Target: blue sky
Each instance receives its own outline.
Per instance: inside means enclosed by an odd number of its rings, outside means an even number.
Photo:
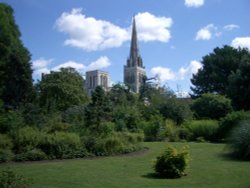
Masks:
[[[225,45],[238,46],[250,48],[250,0],[244,0],[124,0],[21,0],[0,0],[12,6],[15,12],[15,18],[22,35],[22,41],[32,54],[33,74],[34,80],[40,79],[41,73],[57,70],[61,67],[72,66],[84,75],[87,70],[98,69],[110,72],[112,82],[123,82],[123,67],[129,54],[132,17],[135,16],[137,25],[140,52],[145,66],[148,77],[158,75],[162,84],[166,85],[175,91],[179,88],[182,92],[190,92],[190,78],[201,66],[200,62],[202,57],[212,52],[215,47],[221,47]]]

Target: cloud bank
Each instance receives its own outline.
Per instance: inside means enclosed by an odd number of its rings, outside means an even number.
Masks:
[[[120,47],[126,41],[130,40],[132,24],[128,28],[123,28],[112,23],[108,21],[103,20],[92,17],[88,17],[84,14],[80,8],[75,8],[69,12],[65,12],[56,20],[55,24],[55,28],[60,32],[64,33],[68,38],[64,41],[64,45],[69,46],[80,48],[86,51],[91,51],[102,50],[110,48]],[[137,25],[138,35],[139,40],[146,42],[153,41],[168,42],[171,37],[170,32],[170,28],[173,22],[171,18],[163,17],[158,17],[148,12],[144,12],[142,13],[138,13],[135,17]]]
[[[89,71],[93,70],[106,68],[110,66],[111,64],[111,63],[108,57],[104,56],[99,57],[97,60],[92,62],[87,65],[85,65],[82,63],[76,62],[71,60],[53,67],[50,67],[50,65],[53,61],[53,59],[49,59],[47,60],[43,58],[38,59],[33,61],[32,63],[32,67],[34,71],[33,73],[34,77],[40,78],[42,73],[48,74],[50,71],[59,71],[61,67],[62,68],[72,67],[73,68],[77,71],[81,73],[84,73],[85,71]]]
[[[182,67],[176,72],[168,68],[164,67],[157,66],[159,67],[154,67],[150,70],[150,74],[153,76],[157,76],[160,80],[160,81],[164,83],[168,81],[175,80],[175,81],[178,80],[190,79],[192,75],[192,74],[196,74],[201,67],[202,69],[202,64],[199,62],[195,60],[192,60],[189,64],[189,65],[185,67]]]

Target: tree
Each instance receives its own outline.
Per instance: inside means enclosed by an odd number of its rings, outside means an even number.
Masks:
[[[51,112],[53,110],[59,110],[63,111],[72,106],[86,103],[88,100],[87,96],[83,87],[84,81],[82,77],[75,69],[71,68],[61,68],[60,71],[53,71],[48,74],[42,76],[42,79],[37,85],[39,96],[39,100],[41,107],[45,107],[47,111],[47,112]]]
[[[232,101],[233,106],[238,110],[242,110],[240,109],[246,110],[250,110],[250,55],[244,57],[237,71],[233,73],[229,76],[229,83],[228,94]]]
[[[110,102],[105,92],[101,86],[97,86],[95,90],[92,94],[91,102],[86,108],[86,119],[88,126],[90,126],[98,132],[100,131],[101,127],[101,123],[105,122],[106,121],[111,121],[112,117],[111,116],[111,107]]]
[[[14,12],[12,8],[4,3],[0,3],[0,97],[3,101],[6,106],[13,108],[18,108],[22,103],[26,103],[31,101],[34,97],[34,90],[32,82],[32,71],[30,61],[30,54],[28,50],[24,46],[20,38],[21,34],[16,24],[13,16]]]
[[[220,119],[220,118],[225,116],[232,111],[231,100],[222,95],[207,93],[208,94],[203,94],[201,97],[196,99],[192,105],[192,109],[195,113],[196,117],[200,119]]]
[[[231,74],[236,72],[240,65],[242,60],[245,56],[249,54],[248,49],[236,49],[232,47],[228,46],[224,46],[223,48],[214,48],[213,52],[203,57],[201,63],[203,64],[203,68],[199,70],[197,74],[195,74],[191,80],[193,87],[191,87],[192,92],[193,92],[192,96],[197,97],[205,93],[215,93],[223,95],[227,95],[227,91],[229,86],[229,77]]]

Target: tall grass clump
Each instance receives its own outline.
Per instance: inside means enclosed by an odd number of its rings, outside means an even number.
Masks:
[[[214,120],[194,120],[185,124],[184,127],[185,127],[191,132],[192,136],[191,135],[191,140],[201,140],[214,141],[215,139],[216,134],[219,126],[218,121]]]
[[[236,128],[232,130],[231,136],[230,136],[228,141],[229,143],[229,147],[231,150],[233,157],[235,157],[244,160],[250,160],[250,118],[249,120],[241,121]]]

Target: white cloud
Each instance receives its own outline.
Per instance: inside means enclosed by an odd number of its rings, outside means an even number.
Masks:
[[[33,69],[35,69],[35,70],[47,67],[48,65],[49,64],[54,60],[52,59],[47,60],[43,58],[39,58],[39,59],[33,61],[32,64]]]
[[[170,31],[169,29],[172,25],[173,24],[173,20],[171,18],[163,17],[156,17],[155,15],[151,14],[148,12],[142,12],[144,13],[139,13],[135,16],[137,29],[138,31],[138,36],[139,40],[146,41],[144,42],[153,41],[168,42],[171,37]]]
[[[68,37],[64,42],[65,45],[76,47],[88,51],[92,51],[101,50],[109,48],[119,47],[126,41],[130,40],[131,34],[131,30],[132,26],[125,28],[120,27],[110,22],[103,20],[97,19],[93,17],[88,17],[82,13],[82,9],[72,9],[71,12],[64,12],[56,21],[55,26],[58,31],[65,33]],[[154,15],[147,12],[139,13],[135,16],[137,27],[139,40],[148,41],[153,41],[168,42],[171,36],[169,29],[173,22],[171,18],[163,17],[158,17]]]
[[[196,8],[202,6],[204,4],[204,0],[185,0],[185,5],[188,7],[195,7]]]
[[[250,52],[250,37],[237,37],[232,41],[231,45],[235,48],[241,47],[242,48],[247,48]]]
[[[82,13],[82,9],[72,9],[71,13],[65,12],[57,19],[56,24],[56,28],[61,32],[65,33],[70,36],[63,44],[76,47],[89,51],[99,50],[107,48],[117,47],[121,46],[123,42],[129,39],[128,32],[127,30],[113,24],[107,21],[102,20],[98,20],[92,17],[87,17]]]
[[[195,40],[210,40],[212,38],[213,34],[213,32],[217,30],[217,26],[216,28],[213,24],[210,24],[200,29],[196,34]],[[216,36],[220,36],[220,34],[219,33],[215,33]]]
[[[158,66],[159,67],[153,67],[150,71],[150,73],[154,76],[158,76],[158,78],[159,78],[161,82],[165,82],[169,80],[174,80],[175,78],[175,74],[171,69]]]
[[[62,68],[66,68],[70,67],[81,73],[83,73],[86,71],[98,69],[102,69],[110,66],[111,64],[111,63],[108,57],[104,56],[99,57],[97,60],[92,62],[87,65],[82,64],[84,63],[79,63],[71,60],[51,68],[49,68],[49,64],[54,60],[51,59],[47,60],[43,58],[38,59],[33,61],[34,77],[40,79],[42,73],[48,74],[51,71],[59,71],[61,67]]]
[[[109,57],[103,56],[101,57],[95,61],[89,64],[86,68],[88,70],[93,70],[105,68],[110,66],[111,64],[109,59],[107,58]]]
[[[47,68],[50,63],[52,63],[53,59],[49,59],[47,60],[43,58],[39,58],[39,59],[33,61],[32,63],[32,67],[34,72],[33,71],[33,75],[38,76],[39,76],[43,73],[49,73],[49,69]]]
[[[230,25],[226,25],[222,28],[227,31],[231,31],[235,29],[238,29],[240,27],[238,25],[232,24],[228,24]]]
[[[194,60],[193,59],[187,67],[181,67],[178,72],[178,76],[179,74],[178,78],[182,79],[182,80],[188,77],[190,77],[193,75],[191,74],[196,74],[198,71],[202,66],[202,64],[198,61]]]
[[[86,66],[80,63],[78,63],[74,61],[68,61],[64,63],[57,66],[51,69],[54,71],[57,71],[61,69],[62,68],[66,68],[70,67],[73,68],[78,71],[81,72],[84,70],[85,67]]]
[[[195,60],[192,60],[189,65],[185,67],[181,67],[177,72],[175,72],[172,70],[166,67],[153,67],[150,71],[151,75],[156,76],[158,76],[161,82],[166,82],[172,80],[179,80],[190,79],[192,75],[192,74],[196,74],[201,67],[202,69],[202,64],[199,62]]]

